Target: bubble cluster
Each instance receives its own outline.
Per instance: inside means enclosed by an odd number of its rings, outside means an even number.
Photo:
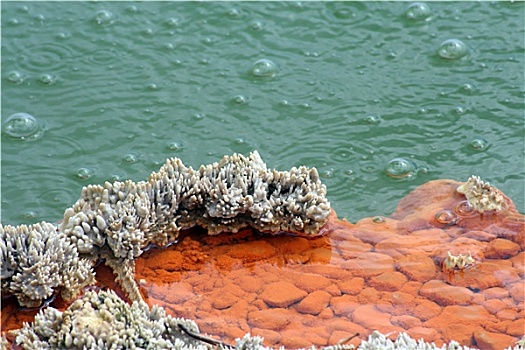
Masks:
[[[403,158],[393,158],[387,165],[385,169],[386,175],[392,178],[397,179],[410,179],[414,177],[416,173],[416,165],[411,161],[407,160]]]
[[[15,113],[5,120],[2,124],[2,132],[6,134],[11,137],[22,140],[35,140],[40,138],[44,134],[45,128],[45,124],[31,115],[26,113]]]
[[[488,141],[482,138],[476,138],[472,140],[469,145],[471,149],[478,151],[483,151],[487,149],[489,145]]]
[[[442,210],[437,213],[435,217],[438,222],[442,224],[448,225],[452,225],[456,224],[458,218],[455,212],[454,212],[450,210]]]
[[[250,71],[253,76],[258,77],[274,77],[279,71],[279,69],[277,65],[272,61],[268,59],[260,59],[255,62],[252,67]]]
[[[438,50],[438,54],[441,58],[453,60],[461,58],[468,54],[468,49],[466,45],[461,41],[457,39],[450,39],[441,43],[441,44]]]
[[[425,3],[421,2],[414,2],[409,5],[405,13],[406,17],[411,20],[418,21],[426,21],[430,20],[431,14],[431,10],[429,6]]]

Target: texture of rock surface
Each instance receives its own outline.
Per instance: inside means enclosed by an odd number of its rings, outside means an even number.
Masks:
[[[358,332],[365,338],[375,330],[385,333],[407,332],[411,336],[441,345],[455,339],[462,345],[487,349],[500,349],[511,346],[524,334],[525,322],[523,288],[525,278],[523,269],[525,221],[506,197],[506,211],[481,213],[457,210],[466,197],[456,191],[459,182],[442,180],[430,182],[418,188],[403,199],[392,217],[380,220],[364,219],[354,224],[338,220],[333,214],[322,230],[325,236],[313,238],[287,237],[262,237],[249,230],[217,236],[207,236],[197,233],[185,237],[179,246],[173,246],[163,251],[149,251],[138,259],[136,279],[142,280],[141,289],[148,295],[147,303],[163,305],[171,314],[183,317],[193,317],[203,332],[217,335],[227,342],[246,333],[265,336],[265,346],[299,347],[309,343],[322,348]],[[449,253],[465,256],[470,252],[475,262],[461,269],[444,270],[443,264]],[[453,223],[442,223],[435,216],[445,209],[457,216]],[[351,343],[358,346],[359,339],[353,339]],[[189,295],[183,300],[177,295]],[[177,259],[168,258],[176,253]],[[194,264],[191,259],[199,256]]]

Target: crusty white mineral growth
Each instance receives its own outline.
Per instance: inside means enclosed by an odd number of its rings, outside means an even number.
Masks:
[[[443,269],[450,271],[458,270],[462,270],[468,266],[471,266],[475,261],[471,255],[470,250],[465,256],[461,254],[457,255],[452,255],[449,250],[447,256],[443,262]]]
[[[102,258],[114,269],[117,279],[132,300],[142,300],[133,278],[135,266],[134,259],[141,255],[144,248],[152,244],[162,246],[176,240],[180,230],[197,225],[207,228],[209,235],[224,232],[236,232],[240,229],[249,226],[266,233],[288,232],[304,235],[317,235],[330,214],[330,204],[326,198],[326,187],[321,183],[316,169],[303,166],[286,171],[269,170],[255,150],[248,157],[238,154],[223,157],[219,162],[202,166],[197,170],[185,166],[179,158],[168,159],[158,172],[151,173],[147,181],[134,182],[130,180],[87,186],[82,189],[81,196],[73,206],[65,210],[64,217],[57,229],[53,227],[48,234],[59,235],[76,248],[80,257],[94,264]],[[31,291],[17,292],[16,288],[24,288],[7,280],[10,276],[2,274],[2,291],[5,283],[13,286],[9,291],[21,296],[35,292]],[[40,279],[45,291],[37,294],[49,296],[57,282],[46,282],[58,277]],[[5,268],[13,270],[19,268],[8,264],[20,264],[20,261],[6,261]],[[44,298],[35,295],[35,302]],[[94,282],[91,274],[88,283]],[[63,281],[65,288],[69,282]],[[51,283],[48,289],[45,283]],[[71,288],[77,288],[73,282]]]
[[[466,195],[467,200],[474,209],[480,213],[487,211],[502,211],[505,207],[505,201],[503,196],[497,188],[493,187],[487,182],[482,181],[479,176],[472,175],[468,180],[468,181],[457,187],[457,192]]]
[[[62,312],[50,307],[44,309],[35,316],[34,322],[24,324],[23,328],[17,331],[15,343],[25,349],[137,349],[207,349],[204,345],[182,332],[177,324],[181,324],[195,333],[199,332],[198,327],[193,321],[167,316],[162,308],[155,306],[150,310],[144,302],[135,302],[130,306],[121,299],[112,291],[106,292],[102,291],[98,293],[90,291]]]
[[[56,227],[50,223],[43,222],[32,225],[8,226],[0,225],[1,271],[1,291],[3,296],[10,295],[15,295],[22,306],[35,307],[40,305],[42,301],[52,296],[55,292],[60,291],[64,299],[71,299],[85,286],[94,283],[94,274],[92,270],[90,260],[79,257],[76,246],[62,233],[58,232]]]

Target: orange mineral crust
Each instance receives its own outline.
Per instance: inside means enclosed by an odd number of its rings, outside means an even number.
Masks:
[[[463,195],[455,191],[460,182],[439,179],[419,187],[402,200],[391,217],[364,218],[355,224],[339,220],[333,212],[322,231],[323,236],[312,238],[261,235],[248,229],[236,233],[211,236],[195,230],[170,247],[149,250],[136,260],[136,278],[147,303],[162,305],[170,315],[194,319],[202,331],[230,343],[247,333],[264,336],[266,346],[293,348],[331,345],[354,334],[360,334],[349,343],[356,345],[374,330],[396,337],[397,332],[405,331],[412,337],[441,345],[453,339],[465,345],[482,349],[501,349],[513,345],[525,332],[524,250],[525,246],[525,217],[518,213],[510,199],[505,197],[505,210],[479,213],[471,210]]]

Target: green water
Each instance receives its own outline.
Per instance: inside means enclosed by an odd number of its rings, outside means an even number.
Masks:
[[[76,201],[83,185],[118,179],[144,180],[169,157],[180,157],[186,165],[196,166],[216,161],[224,155],[257,149],[269,166],[282,170],[298,165],[317,166],[328,188],[328,197],[339,216],[354,221],[366,216],[390,214],[401,197],[419,185],[433,179],[448,178],[464,181],[474,173],[506,192],[524,213],[524,46],[524,2],[426,2],[431,12],[413,20],[407,13],[410,2],[72,2],[2,2],[2,212],[2,224],[31,223],[46,220],[54,222],[62,218],[64,210]],[[23,139],[9,136],[6,118],[24,111],[46,125],[44,134]],[[401,157],[416,166],[412,175],[398,180],[384,174],[389,161]],[[442,41],[456,38],[465,44],[465,52],[449,51],[453,59],[442,58],[438,53]],[[263,71],[253,71],[255,61],[269,59],[277,68],[263,66]]]

